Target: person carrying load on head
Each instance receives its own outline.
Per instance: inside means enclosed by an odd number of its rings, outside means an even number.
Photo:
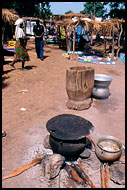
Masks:
[[[20,62],[21,60],[22,64],[22,69],[24,70],[25,61],[29,61],[30,59],[26,49],[27,37],[25,35],[23,30],[24,26],[24,22],[21,18],[17,20],[16,19],[15,26],[16,24],[15,33],[16,40],[15,47],[16,51],[15,58],[11,64],[11,66],[15,68],[14,65],[16,62]]]

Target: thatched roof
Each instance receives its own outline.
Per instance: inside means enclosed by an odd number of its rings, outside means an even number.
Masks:
[[[70,19],[75,17],[82,18],[80,17],[85,18],[89,18],[90,16],[91,15],[86,15],[79,13],[67,13],[69,14],[59,15],[55,15],[55,19],[56,21],[65,19],[69,19],[70,17]]]
[[[119,32],[120,26],[122,22],[123,24],[124,20],[116,19],[109,19],[111,20],[100,21],[102,22],[93,21],[93,20],[89,23],[92,24],[92,30],[95,34],[97,33],[101,35],[105,35],[110,36],[112,35],[113,25],[114,27],[114,32],[117,33]]]
[[[23,17],[22,19],[25,21],[32,21],[41,20],[39,21],[43,23],[43,20],[40,18],[34,17]]]
[[[99,22],[100,21],[96,21],[92,19],[91,20],[91,21],[84,20],[81,18],[77,19],[79,20],[75,22],[71,19],[70,18],[66,19],[64,17],[64,19],[57,21],[56,20],[56,24],[58,24],[66,26],[71,26],[69,27],[79,25],[80,25],[84,26],[85,24],[86,28],[87,32],[88,30],[92,31],[92,33],[96,35],[97,33],[103,36],[104,35],[110,36],[112,35],[113,25],[114,27],[114,32],[117,33],[119,32],[120,27],[121,23],[122,23],[126,22],[124,20],[116,19],[107,20]]]
[[[68,19],[64,19],[56,21],[55,24],[58,25],[66,25],[64,26],[69,25],[74,25],[75,24],[73,20],[69,18]]]
[[[11,25],[14,25],[15,21],[19,18],[19,15],[13,10],[6,9],[2,9],[2,20],[4,23],[8,23],[7,22]]]
[[[78,17],[88,18],[89,16],[90,15],[86,15],[79,13],[70,13],[63,15],[65,18],[69,18]]]

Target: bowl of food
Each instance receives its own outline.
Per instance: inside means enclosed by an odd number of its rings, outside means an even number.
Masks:
[[[99,138],[97,143],[96,145],[95,152],[98,158],[103,161],[109,161],[111,162],[119,160],[122,154],[123,145],[120,141],[120,140],[115,137],[111,136],[103,136]]]

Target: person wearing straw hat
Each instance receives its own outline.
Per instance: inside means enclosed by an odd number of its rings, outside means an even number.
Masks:
[[[15,26],[16,24],[15,32],[16,42],[15,46],[16,52],[16,56],[14,60],[11,64],[12,67],[15,68],[14,65],[16,62],[20,62],[21,60],[22,64],[22,70],[24,70],[25,61],[29,61],[29,59],[30,61],[29,56],[26,49],[26,42],[27,38],[26,38],[23,30],[24,24],[23,20],[21,18],[17,20],[16,19]]]

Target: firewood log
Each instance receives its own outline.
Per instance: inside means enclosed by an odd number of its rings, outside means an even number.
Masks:
[[[64,168],[67,172],[70,178],[72,179],[79,184],[83,184],[84,182],[82,178],[80,177],[79,176],[76,170],[69,165],[66,164],[66,166]]]
[[[105,187],[108,188],[108,183],[110,179],[110,173],[108,163],[106,163],[105,170]]]
[[[100,168],[101,181],[101,188],[105,188],[105,184],[104,171],[103,163],[101,163]]]
[[[92,188],[96,188],[96,187],[90,179],[89,177],[79,164],[77,164],[77,166],[80,170],[83,176],[83,178],[85,178],[87,182],[91,187]]]
[[[15,169],[9,174],[8,175],[3,177],[2,180],[8,179],[9,178],[14,177],[20,174],[26,170],[32,167],[33,166],[37,165],[37,164],[41,163],[42,159],[43,158],[37,158],[33,160],[32,161],[32,162],[21,166]]]

